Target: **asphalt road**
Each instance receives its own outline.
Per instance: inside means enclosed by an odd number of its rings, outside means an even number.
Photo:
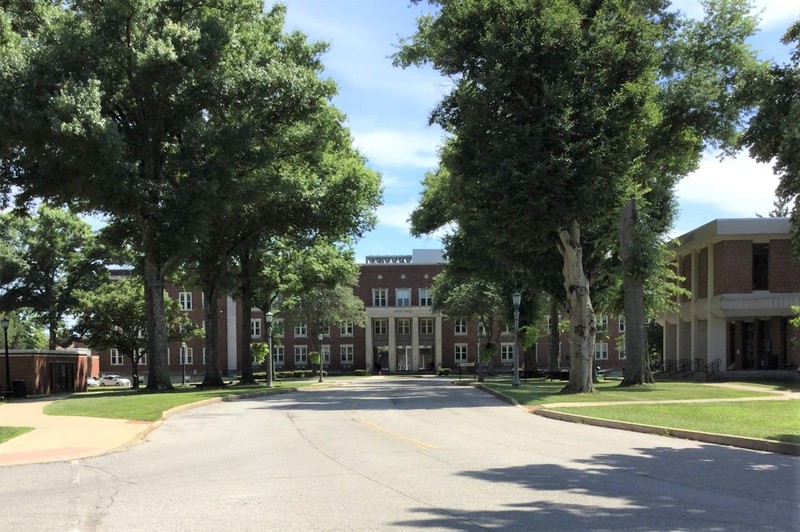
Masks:
[[[800,530],[800,458],[561,422],[532,415],[469,387],[454,386],[436,379],[366,379],[347,386],[211,405],[173,416],[141,444],[121,452],[72,462],[3,467],[0,471],[0,531],[189,530],[486,530]]]

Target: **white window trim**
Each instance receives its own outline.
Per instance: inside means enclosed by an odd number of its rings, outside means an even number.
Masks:
[[[594,360],[608,360],[608,342],[595,342],[595,353]]]
[[[193,365],[193,348],[189,347],[185,348],[185,351],[182,346],[179,350],[180,355],[179,358],[179,363],[182,365]]]
[[[384,336],[388,334],[388,319],[382,318],[377,318],[373,320],[373,334],[379,336]]]
[[[354,364],[354,350],[352,344],[345,344],[340,346],[340,360],[341,364]]]
[[[398,335],[410,335],[412,332],[412,320],[409,318],[398,318],[396,321],[396,331]],[[401,332],[401,324],[403,324],[403,329]]]
[[[454,335],[466,335],[468,330],[468,323],[466,318],[457,318],[454,322]],[[461,329],[463,324],[463,332]]]
[[[192,292],[179,292],[179,302],[180,310],[185,311],[189,311],[193,310]]]
[[[372,307],[384,307],[388,306],[388,289],[384,288],[372,288]],[[382,302],[382,305],[377,303]],[[383,296],[379,298],[378,295]]]
[[[432,293],[431,288],[419,288],[418,294],[419,296],[419,306],[432,306]]]
[[[462,362],[466,362],[468,359],[468,355],[469,351],[468,348],[468,344],[460,343],[456,343],[458,344],[454,344],[454,361],[457,363]]]
[[[273,345],[273,359],[275,364],[279,366],[283,366],[285,359],[285,351],[283,345]]]
[[[513,362],[514,343],[505,342],[500,344],[500,350],[501,362]]]
[[[420,318],[419,321],[420,334],[429,335],[434,334],[435,326],[433,318]],[[423,324],[430,325],[429,331],[423,328]]]
[[[124,363],[124,359],[122,355],[117,348],[110,348],[110,366],[122,366]]]
[[[308,364],[308,345],[294,345],[294,358],[295,364]]]
[[[405,288],[396,288],[395,291],[395,306],[400,307],[411,307],[411,289]],[[408,304],[401,304],[401,300],[404,303]],[[408,297],[400,297],[402,296],[406,296]]]
[[[293,326],[293,336],[296,338],[307,338],[307,324],[303,323],[299,323]]]
[[[354,323],[348,321],[340,324],[340,337],[352,337],[354,329]]]
[[[262,322],[261,318],[251,318],[250,333],[251,339],[260,339],[262,336]]]

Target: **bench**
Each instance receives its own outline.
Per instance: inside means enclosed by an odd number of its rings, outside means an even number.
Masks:
[[[0,387],[0,400],[7,400],[10,398],[15,396],[15,393],[13,389],[4,386]]]
[[[473,362],[464,362],[458,364],[459,368],[459,380],[461,380],[462,373],[465,368],[467,369],[472,368],[473,368],[473,379],[477,378],[475,374],[474,369],[475,363]]]

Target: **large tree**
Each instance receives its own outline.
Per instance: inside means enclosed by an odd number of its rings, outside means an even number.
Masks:
[[[13,248],[10,261],[5,253],[1,259],[5,265],[0,268],[9,275],[4,281],[5,286],[0,294],[0,308],[8,310],[25,308],[49,333],[49,349],[69,345],[73,339],[64,326],[64,318],[73,313],[78,305],[77,290],[90,290],[100,285],[106,277],[106,265],[103,259],[103,251],[89,225],[72,212],[42,204],[34,216],[11,212],[0,215],[0,223],[13,238],[10,242]],[[14,264],[22,265],[11,275]]]
[[[591,391],[595,322],[590,293],[590,281],[583,260],[586,231],[610,226],[631,172],[630,162],[640,157],[641,133],[653,121],[654,80],[659,36],[663,32],[654,2],[585,2],[543,1],[525,2],[471,2],[439,1],[439,14],[420,19],[416,36],[405,43],[397,59],[403,64],[428,62],[454,80],[454,87],[432,114],[431,120],[453,134],[441,158],[450,176],[444,184],[458,211],[449,221],[457,222],[459,231],[486,232],[497,235],[491,250],[501,257],[506,248],[527,253],[523,265],[545,249],[557,248],[563,258],[563,286],[570,318],[571,366],[569,389],[575,392]]]
[[[454,87],[430,117],[452,135],[442,152],[441,165],[448,171],[424,191],[421,209],[430,229],[453,221],[463,238],[480,238],[499,262],[539,266],[541,255],[556,246],[562,257],[563,290],[569,322],[571,375],[567,389],[576,392],[590,391],[595,323],[590,291],[599,273],[585,267],[590,256],[599,261],[618,253],[630,304],[633,345],[642,345],[636,322],[644,326],[641,289],[652,241],[671,224],[672,188],[677,178],[694,168],[707,139],[729,140],[741,110],[730,89],[741,66],[756,66],[741,42],[753,29],[746,2],[737,0],[709,2],[710,16],[703,22],[685,24],[661,0],[549,1],[514,2],[442,0],[437,14],[421,18],[416,35],[404,43],[396,59],[403,65],[427,62],[454,80]],[[645,376],[650,370],[640,364],[632,374]]]
[[[753,80],[754,89],[759,100],[759,108],[743,138],[743,144],[749,147],[751,156],[762,162],[771,162],[775,173],[779,175],[776,208],[789,209],[792,222],[792,242],[794,254],[800,258],[800,205],[797,200],[800,193],[800,19],[788,29],[782,40],[787,45],[794,43],[794,49],[789,63],[772,67],[769,73]]]
[[[321,44],[308,44],[301,33],[283,33],[284,6],[277,6],[264,13],[258,0],[201,0],[190,2],[159,0],[88,2],[8,0],[0,16],[2,69],[0,75],[0,182],[5,192],[19,186],[18,202],[25,203],[36,197],[55,198],[105,213],[126,226],[132,242],[142,256],[141,267],[145,281],[150,379],[147,387],[156,390],[170,389],[167,358],[167,327],[162,295],[166,274],[179,264],[205,230],[204,220],[215,212],[217,196],[230,184],[225,172],[256,173],[282,169],[272,152],[293,139],[274,135],[325,106],[335,90],[333,82],[319,80]],[[231,170],[223,164],[234,160]]]

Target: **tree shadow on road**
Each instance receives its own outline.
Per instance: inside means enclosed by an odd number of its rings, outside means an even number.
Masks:
[[[463,478],[481,481],[481,491],[475,491],[475,506],[468,510],[432,506],[415,508],[421,518],[391,523],[399,527],[448,529],[549,530],[797,530],[800,523],[800,484],[797,458],[709,445],[684,449],[667,448],[637,449],[638,455],[608,454],[594,456],[591,461],[576,461],[568,465],[545,464],[462,472]],[[530,491],[530,501],[512,500],[504,507],[487,507],[481,502],[495,497],[486,497],[487,490],[503,491],[508,485],[522,486]]]

